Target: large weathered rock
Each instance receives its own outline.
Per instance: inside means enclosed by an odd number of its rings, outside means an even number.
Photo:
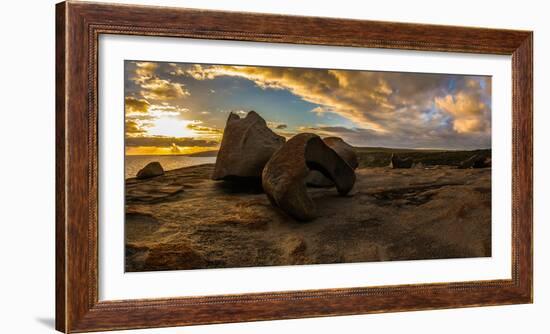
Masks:
[[[357,154],[354,148],[343,140],[342,138],[338,137],[327,137],[323,139],[323,142],[333,149],[352,169],[356,169],[358,167],[359,163]]]
[[[245,118],[240,118],[237,114],[230,113],[225,127],[220,148],[217,157],[212,179],[216,180],[240,178],[260,178],[265,165],[275,151],[279,149],[285,142],[285,138],[276,134],[268,128],[265,120],[254,111],[250,111]]]
[[[327,187],[332,187],[334,186],[334,182],[333,182],[328,178],[324,176],[321,172],[315,170],[311,170],[307,176],[306,179],[306,185],[312,187],[324,188]]]
[[[355,174],[353,170],[334,150],[327,146],[319,136],[309,133],[303,133],[295,136],[287,142],[273,155],[264,168],[262,176],[262,184],[265,192],[273,205],[277,206],[295,219],[305,221],[313,219],[317,216],[316,205],[307,193],[305,179],[311,170],[316,170],[321,172],[327,177],[334,182],[339,193],[344,196],[352,189],[355,182]]]
[[[357,155],[354,148],[348,144],[342,139],[338,137],[327,137],[323,138],[323,142],[337,153],[351,168],[355,170],[359,164]],[[334,183],[328,178],[324,176],[321,172],[312,169],[306,179],[306,183],[308,186],[319,187],[329,187],[334,186]]]
[[[409,157],[410,158],[402,158],[395,154],[392,154],[390,161],[390,167],[395,169],[406,168],[411,168],[413,165],[413,159]]]
[[[159,176],[164,174],[164,170],[159,162],[152,162],[148,164],[145,167],[138,171],[137,175],[136,176],[137,179],[145,179],[154,177]]]

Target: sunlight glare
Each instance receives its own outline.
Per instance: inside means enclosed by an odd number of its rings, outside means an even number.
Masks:
[[[149,135],[165,136],[174,137],[196,137],[198,134],[191,129],[187,128],[187,125],[194,123],[194,121],[184,120],[177,119],[172,117],[163,117],[154,121],[154,123],[151,127],[147,129]]]

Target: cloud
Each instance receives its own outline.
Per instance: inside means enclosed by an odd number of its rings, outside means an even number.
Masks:
[[[349,128],[341,126],[319,126],[317,127],[300,127],[299,130],[303,132],[311,132],[320,133],[324,135],[331,135],[336,133],[341,134],[346,133],[350,133],[367,132],[376,133],[376,132],[371,130],[358,128]]]
[[[270,128],[286,136],[293,134],[301,126],[323,133],[336,133],[361,145],[376,143],[381,146],[408,147],[457,147],[461,144],[465,147],[491,147],[491,78],[487,76],[370,71],[276,67],[159,63],[140,62],[129,68],[135,72],[135,79],[129,83],[135,84],[130,96],[139,96],[150,104],[148,109],[172,117],[189,111],[163,109],[161,102],[170,100],[174,103],[190,95],[188,87],[198,92],[187,100],[190,106],[200,108],[181,118],[204,119],[202,110],[232,111],[242,117],[246,114],[244,105],[226,104],[217,100],[217,94],[210,95],[222,82],[196,82],[214,80],[222,76],[248,80],[254,83],[256,88],[245,85],[247,92],[236,92],[226,85],[219,93],[247,94],[251,92],[261,94],[260,90],[284,90],[311,104],[309,111],[300,110],[306,114],[282,120],[288,123],[287,128],[271,122]],[[218,113],[211,113],[207,118],[210,125],[223,126]],[[210,133],[204,124],[194,124],[197,132]],[[208,106],[202,104],[205,94],[209,95]]]
[[[158,100],[171,100],[179,98],[190,95],[190,94],[184,86],[183,84],[171,82],[169,80],[157,78],[152,78],[146,80],[140,84],[141,88],[141,95],[147,99]]]
[[[168,147],[173,147],[174,145],[182,147],[183,146],[213,147],[218,145],[218,141],[187,138],[170,137],[160,136],[142,136],[138,137],[126,137],[126,146],[131,147],[147,146]]]
[[[442,130],[430,131],[420,134],[413,130],[394,133],[382,132],[370,129],[360,128],[352,128],[340,126],[313,126],[311,127],[300,127],[298,130],[302,132],[314,133],[322,137],[340,137],[350,144],[357,147],[382,147],[405,148],[422,148],[445,149],[469,149],[486,148],[490,147],[490,141],[482,134],[472,134],[467,137],[448,129]]]
[[[189,109],[181,106],[169,104],[167,103],[163,103],[161,104],[150,105],[149,112],[152,116],[158,117],[165,116],[180,116],[190,111]]]
[[[187,69],[186,73],[198,80],[210,80],[220,76],[232,76],[245,78],[252,81],[261,89],[285,89],[306,101],[318,105],[311,111],[319,115],[334,113],[351,121],[361,127],[383,132],[397,131],[409,127],[416,127],[423,131],[432,126],[440,126],[432,122],[432,117],[426,117],[427,112],[433,115],[442,111],[455,121],[455,131],[459,133],[487,128],[487,114],[490,114],[490,105],[484,101],[490,100],[490,91],[482,87],[490,87],[490,77],[481,77],[439,74],[383,72],[344,70],[331,70],[296,68],[212,65],[196,65]],[[485,104],[486,108],[478,108],[465,118],[460,109],[468,99],[471,106]],[[448,95],[461,97],[461,104],[453,106],[444,100]],[[437,111],[429,110],[433,107],[441,109]]]
[[[380,125],[370,121],[362,108],[369,105],[364,103],[366,94],[376,95],[378,91],[384,92],[385,90],[375,90],[372,94],[367,90],[362,91],[349,89],[340,86],[340,82],[344,80],[344,76],[349,75],[345,79],[346,85],[350,85],[354,76],[358,75],[370,79],[376,72],[342,71],[338,72],[340,77],[336,76],[334,71],[296,68],[269,67],[233,66],[218,65],[206,66],[196,65],[187,71],[189,75],[198,80],[214,79],[219,76],[234,76],[246,78],[253,81],[257,86],[263,89],[285,89],[300,97],[304,100],[313,103],[361,123],[367,126],[376,128]],[[367,88],[366,84],[379,79],[375,78],[361,83],[361,88]],[[357,108],[357,104],[361,104],[361,108]]]
[[[192,130],[198,134],[220,134],[224,132],[220,129],[199,125],[203,122],[199,121],[198,122],[187,124],[187,128]]]
[[[286,124],[281,122],[267,121],[267,126],[272,129],[281,130],[285,129],[289,126]]]
[[[125,129],[126,135],[140,135],[145,133],[146,132],[135,120],[127,119],[125,122]]]
[[[138,89],[139,94],[144,98],[148,100],[155,100],[159,101],[168,100],[172,100],[191,95],[182,83],[174,82],[168,77],[160,77],[165,76],[164,67],[160,67],[160,63],[150,62],[128,62],[134,65],[133,76],[129,76]]]
[[[482,132],[489,132],[491,127],[490,124],[490,106],[482,99],[483,90],[478,81],[470,80],[466,84],[466,89],[454,95],[449,94],[443,97],[435,97],[435,104],[438,108],[448,113],[453,116],[453,129],[459,133]]]
[[[488,126],[482,117],[481,119],[478,115],[482,114],[486,106],[483,102],[477,101],[462,93],[460,93],[454,96],[448,95],[443,98],[436,98],[435,102],[436,106],[454,116],[453,124],[453,128],[459,133],[478,132],[485,131]]]
[[[170,69],[169,74],[173,76],[183,76],[187,74],[187,72],[179,65],[175,63],[169,63]]]
[[[201,65],[199,64],[195,64],[186,70],[179,68],[175,71],[180,75],[185,75],[185,74],[189,75],[197,80],[214,79],[219,74],[214,70],[210,70],[214,67],[209,66],[205,68]]]
[[[147,113],[150,105],[148,101],[144,99],[139,99],[132,97],[126,97],[125,100],[125,107],[126,113]]]
[[[324,106],[318,106],[314,108],[313,108],[310,112],[317,114],[317,116],[322,117],[325,113],[332,112],[332,109],[328,107]]]
[[[155,70],[158,68],[158,64],[153,62],[134,62],[135,66],[136,66],[135,75],[133,79],[136,83],[142,83],[148,80],[153,78],[155,74]]]

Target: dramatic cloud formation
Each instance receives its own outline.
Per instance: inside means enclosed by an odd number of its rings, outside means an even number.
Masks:
[[[274,67],[259,67],[212,65],[213,66],[193,65],[185,69],[179,68],[179,74],[185,73],[197,80],[213,80],[218,77],[227,76],[242,77],[252,81],[262,89],[285,89],[309,102],[318,105],[310,111],[320,116],[329,113],[336,113],[363,128],[367,128],[383,132],[403,131],[406,127],[414,127],[422,132],[440,127],[447,121],[456,133],[484,132],[489,138],[490,130],[490,77],[456,76],[436,74],[376,72],[341,70],[326,70]]]
[[[301,131],[313,132],[323,136],[339,136],[357,146],[376,146],[422,148],[467,149],[491,147],[491,78],[486,76],[320,69],[196,64],[129,61],[125,63],[126,79],[125,91],[126,97],[127,136],[149,138],[181,138],[219,142],[229,111],[243,117],[250,110],[255,110],[265,118],[270,128],[288,138]],[[154,143],[176,153],[173,143],[182,153],[185,146],[172,141],[153,139]]]

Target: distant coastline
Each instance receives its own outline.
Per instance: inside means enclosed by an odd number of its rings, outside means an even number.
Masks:
[[[159,162],[165,171],[177,169],[196,165],[207,164],[213,164],[216,160],[216,151],[212,152],[208,152],[208,156],[205,151],[200,155],[196,155],[197,153],[186,155],[181,154],[179,155],[129,155],[125,156],[125,167],[124,169],[125,179],[131,178],[135,177],[139,170],[146,166],[149,162]]]
[[[359,169],[365,168],[382,167],[389,166],[392,154],[397,154],[402,158],[411,158],[416,164],[420,163],[424,166],[444,165],[458,167],[462,162],[475,155],[480,155],[486,157],[491,157],[491,149],[457,150],[421,149],[395,148],[375,147],[355,147],[359,162]],[[125,178],[131,178],[135,176],[138,171],[148,163],[154,161],[159,161],[165,170],[170,170],[208,163],[212,165],[216,161],[218,150],[205,151],[187,154],[140,155],[126,155],[125,172]]]
[[[369,152],[380,152],[403,153],[421,152],[428,153],[455,152],[474,152],[491,151],[491,148],[462,149],[449,149],[427,148],[409,148],[387,147],[380,147],[358,146],[353,147],[360,152],[364,153]],[[218,150],[210,150],[206,151],[184,154],[137,154],[127,155],[125,156],[139,157],[162,156],[171,156],[175,157],[179,156],[194,157],[216,157],[218,153]]]
[[[165,156],[163,157],[169,156],[178,157],[176,156],[197,157],[216,157],[218,152],[218,150],[212,150],[208,151],[205,151],[192,153],[184,154],[139,154],[125,155],[128,157],[141,157],[160,156]]]

